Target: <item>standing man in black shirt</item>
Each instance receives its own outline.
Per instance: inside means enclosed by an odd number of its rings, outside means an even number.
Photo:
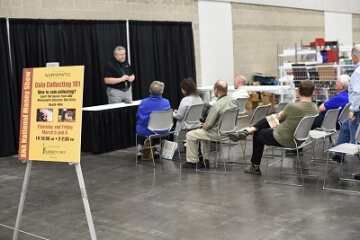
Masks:
[[[107,94],[109,103],[116,103],[124,101],[132,101],[132,92],[131,83],[135,80],[135,76],[129,64],[126,60],[126,49],[121,46],[117,46],[114,51],[114,58],[108,62],[105,68],[104,75],[104,80],[107,85]]]

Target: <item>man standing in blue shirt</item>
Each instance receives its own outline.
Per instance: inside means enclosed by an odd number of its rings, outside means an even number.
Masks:
[[[338,93],[328,100],[319,106],[319,114],[315,119],[311,129],[313,129],[321,127],[321,125],[326,114],[327,110],[334,109],[341,107],[341,111],[340,111],[339,115],[344,108],[347,103],[349,103],[348,91],[348,87],[350,79],[351,78],[347,75],[340,75],[336,82],[335,89],[336,89]],[[337,128],[341,128],[339,127],[337,123]]]
[[[349,109],[349,114],[347,119],[343,122],[336,145],[352,142],[351,143],[355,144],[355,135],[360,122],[360,62],[360,44],[356,44],[353,48],[351,52],[352,60],[355,65],[355,69],[351,77],[349,85],[349,101],[351,105]],[[341,162],[341,156],[337,154],[332,157],[333,161]],[[360,174],[355,175],[355,179],[360,179]]]

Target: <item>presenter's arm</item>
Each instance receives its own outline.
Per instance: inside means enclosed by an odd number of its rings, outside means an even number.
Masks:
[[[104,80],[106,84],[116,84],[122,82],[124,82],[128,76],[127,75],[123,75],[123,76],[118,78],[110,77],[105,77]]]
[[[135,75],[133,74],[127,77],[129,78],[127,79],[129,82],[133,82],[135,79]]]

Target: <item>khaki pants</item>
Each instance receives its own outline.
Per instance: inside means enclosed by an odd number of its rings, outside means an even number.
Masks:
[[[186,135],[187,146],[186,151],[186,156],[187,162],[195,163],[198,162],[198,146],[200,140],[202,144],[202,148],[204,159],[209,159],[210,145],[210,140],[218,140],[221,138],[216,134],[212,134],[205,130],[201,129],[196,129],[198,130],[189,131]]]
[[[124,101],[124,99],[129,99],[131,102],[132,100],[132,87],[131,87],[126,91],[122,91],[114,88],[108,87],[107,86],[107,91],[108,101],[109,105],[111,103],[119,103]]]

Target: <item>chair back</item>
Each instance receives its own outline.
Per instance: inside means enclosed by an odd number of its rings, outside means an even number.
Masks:
[[[339,109],[331,109],[327,111],[325,116],[321,125],[321,128],[322,130],[327,132],[332,131],[336,131],[336,125],[339,113],[339,112],[341,108],[337,108]]]
[[[170,110],[160,111],[153,111],[150,115],[150,116],[148,124],[148,129],[155,133],[155,134],[160,131],[170,131],[173,125],[173,112],[170,108]]]
[[[204,103],[200,103],[202,104],[194,104],[189,106],[184,117],[183,122],[194,124],[192,123],[197,123],[201,122],[199,120],[202,116],[203,109],[204,107]]]
[[[236,109],[230,110],[225,111],[221,116],[219,121],[219,131],[218,129],[219,134],[224,134],[226,133],[235,131],[237,128],[237,118],[239,109],[237,107]]]
[[[275,112],[278,113],[282,111],[288,103],[286,102],[280,102],[279,104],[278,102],[277,108],[276,106]]]
[[[240,97],[242,98],[237,98],[238,103],[239,107],[239,114],[242,114],[246,112],[246,106],[248,99],[248,97]]]
[[[338,119],[339,124],[340,124],[344,123],[342,122],[345,121],[348,116],[349,112],[349,108],[351,105],[351,103],[347,103],[349,104],[346,104],[341,113]]]
[[[184,117],[180,123],[176,126],[175,135],[178,135],[181,130],[188,130],[201,126],[201,124],[200,120],[199,120],[202,116],[204,105],[204,103],[199,103],[201,104],[197,104],[189,105],[185,113]]]
[[[294,133],[294,139],[298,141],[305,141],[308,139],[310,130],[311,130],[312,125],[317,115],[313,115],[315,116],[306,116],[302,118],[297,127]]]
[[[270,108],[270,104],[266,105],[260,106],[258,106],[254,111],[250,121],[249,125],[252,126],[258,122],[260,120],[266,117],[269,109]]]

